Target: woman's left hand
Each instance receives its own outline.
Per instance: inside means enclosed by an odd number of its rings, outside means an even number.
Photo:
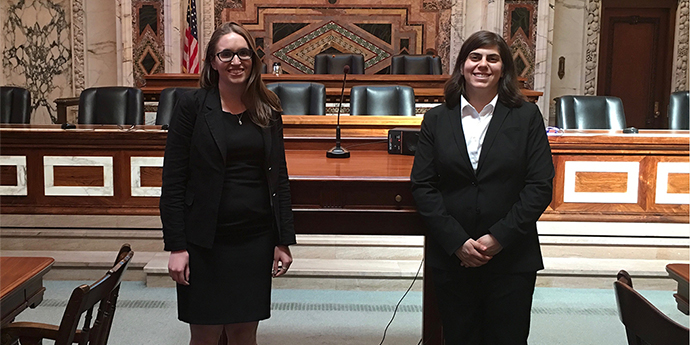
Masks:
[[[273,277],[278,277],[286,273],[293,260],[288,246],[282,245],[277,245],[274,250],[273,271]]]

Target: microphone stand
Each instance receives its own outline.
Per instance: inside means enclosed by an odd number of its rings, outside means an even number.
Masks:
[[[328,158],[350,158],[350,152],[346,149],[341,147],[341,132],[339,123],[340,115],[341,110],[344,97],[344,89],[346,82],[346,77],[349,70],[349,65],[344,66],[344,75],[343,82],[341,90],[341,96],[337,115],[336,136],[336,145],[325,153]]]

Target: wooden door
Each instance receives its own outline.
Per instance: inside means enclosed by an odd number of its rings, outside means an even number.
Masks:
[[[626,116],[626,125],[640,128],[667,128],[666,109],[670,94],[675,15],[678,0],[603,0],[597,94],[615,96],[622,99]]]

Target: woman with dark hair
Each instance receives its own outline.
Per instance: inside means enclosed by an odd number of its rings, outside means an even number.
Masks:
[[[517,78],[510,50],[503,38],[493,32],[481,31],[470,36],[463,44],[452,75],[445,87],[445,103],[428,111],[423,121],[411,176],[413,196],[427,227],[427,263],[431,268],[446,344],[479,344],[506,345],[527,344],[531,306],[537,271],[544,268],[535,223],[551,201],[554,172],[551,153],[541,113],[535,105],[524,101],[517,85]]]
[[[178,318],[190,324],[192,344],[217,344],[224,330],[231,344],[255,345],[258,321],[270,317],[271,279],[284,274],[293,261],[288,246],[295,243],[290,191],[286,166],[280,103],[278,97],[267,89],[261,79],[261,62],[249,32],[237,23],[225,23],[214,32],[207,47],[201,78],[201,89],[183,94],[175,108],[166,143],[160,209],[166,251],[171,251],[168,267],[170,276],[177,282]]]

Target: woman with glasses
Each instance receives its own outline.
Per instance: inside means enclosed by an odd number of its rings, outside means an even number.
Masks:
[[[537,271],[543,268],[536,222],[551,201],[554,170],[550,148],[541,114],[536,105],[525,101],[518,87],[516,72],[510,48],[500,35],[486,30],[471,34],[462,46],[452,74],[445,87],[445,103],[427,112],[423,120],[411,175],[412,191],[419,212],[427,226],[427,263],[430,267],[442,322],[445,343],[457,345],[526,345],[529,331],[531,306]]]
[[[290,192],[284,149],[280,102],[277,96],[266,88],[261,79],[261,62],[255,48],[254,40],[246,29],[235,23],[225,23],[214,32],[209,42],[201,75],[201,89],[182,95],[175,109],[168,134],[165,152],[160,210],[166,251],[171,251],[168,267],[170,276],[177,282],[178,319],[191,325],[191,344],[217,344],[224,330],[231,344],[255,345],[258,321],[270,317],[271,279],[285,274],[293,260],[288,246],[295,243]]]

